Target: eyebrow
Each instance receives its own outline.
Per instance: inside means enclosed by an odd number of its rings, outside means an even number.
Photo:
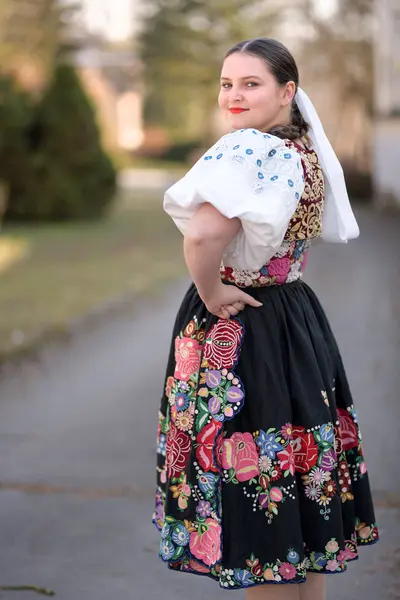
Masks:
[[[247,76],[240,78],[244,80],[249,79],[257,79],[261,80],[262,79],[258,76],[254,75],[251,75]],[[230,81],[230,78],[226,77],[221,77],[221,81],[223,80]]]

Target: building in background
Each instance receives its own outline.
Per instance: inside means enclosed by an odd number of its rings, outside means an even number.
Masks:
[[[130,151],[134,151],[141,145],[143,138],[142,107],[143,97],[140,73],[141,65],[130,48],[118,47],[108,43],[101,36],[87,35],[79,42],[79,50],[75,53],[74,62],[79,72],[84,86],[95,106],[104,144],[108,149],[115,150],[121,149]]]
[[[373,156],[373,171],[376,205],[380,207],[392,206],[394,205],[400,207],[400,154],[400,0],[375,0],[376,27],[375,36],[375,110]]]

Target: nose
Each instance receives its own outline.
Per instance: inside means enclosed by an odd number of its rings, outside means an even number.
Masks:
[[[230,97],[231,102],[239,102],[243,100],[243,95],[239,88],[231,88],[231,92]]]

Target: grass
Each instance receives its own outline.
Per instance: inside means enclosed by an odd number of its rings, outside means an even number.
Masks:
[[[0,362],[24,352],[45,337],[66,331],[71,320],[84,314],[94,307],[119,296],[149,293],[186,272],[181,251],[182,238],[174,223],[162,212],[160,195],[148,192],[122,193],[118,198],[115,209],[109,218],[96,222],[33,225],[29,226],[14,226],[5,228],[0,239]]]

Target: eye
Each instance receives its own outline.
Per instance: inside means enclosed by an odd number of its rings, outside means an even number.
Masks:
[[[247,85],[247,87],[251,87],[255,86],[254,87],[258,86],[258,83],[256,82],[249,82],[245,85]]]
[[[222,83],[221,86],[224,89],[228,89],[233,86],[229,83]]]

